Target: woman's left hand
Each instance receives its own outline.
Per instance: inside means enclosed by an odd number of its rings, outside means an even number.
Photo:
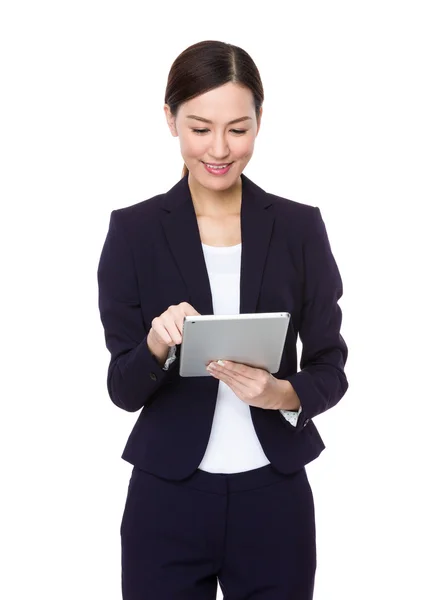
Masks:
[[[276,378],[270,373],[265,370],[226,360],[222,366],[215,361],[208,364],[207,369],[213,376],[227,384],[240,399],[250,405],[265,409],[278,409],[282,407],[283,396],[286,392],[283,385],[284,381]]]

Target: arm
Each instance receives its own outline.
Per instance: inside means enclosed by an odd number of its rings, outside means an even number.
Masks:
[[[145,406],[153,394],[164,384],[171,380],[178,371],[176,359],[166,370],[159,364],[158,360],[150,351],[147,344],[148,332],[143,321],[133,257],[122,228],[120,212],[114,209],[111,214],[108,232],[103,247],[97,270],[99,293],[99,307],[101,320],[104,328],[106,346],[111,355],[108,371],[107,382],[108,393],[114,404],[127,411],[134,412]]]
[[[342,314],[338,301],[343,292],[342,280],[330,246],[325,226],[319,208],[315,206],[314,221],[306,235],[304,249],[305,284],[299,333],[303,347],[301,356],[300,371],[286,378],[291,385],[300,402],[300,409],[295,430],[300,431],[309,420],[337,404],[348,388],[348,382],[344,370],[348,352],[347,346],[340,333]]]

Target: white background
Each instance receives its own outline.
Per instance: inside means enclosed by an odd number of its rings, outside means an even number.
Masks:
[[[177,139],[171,136],[162,111],[169,67],[182,50],[199,40],[216,39],[239,45],[249,52],[260,70],[265,90],[263,123],[246,175],[269,192],[320,207],[344,284],[342,334],[350,348],[346,371],[351,386],[338,407],[314,419],[328,448],[307,469],[316,500],[318,545],[315,600],[434,599],[433,568],[434,553],[433,430],[434,406],[434,255],[432,210],[434,201],[434,25],[429,2],[373,1],[353,2],[199,2],[168,3],[79,1],[5,2],[0,13],[1,97],[1,227],[2,295],[1,459],[2,463],[0,596],[6,599],[121,600],[119,527],[132,466],[119,457],[138,414],[127,413],[112,405],[105,388],[109,357],[98,312],[96,270],[111,211],[168,190],[180,179],[182,162]]]

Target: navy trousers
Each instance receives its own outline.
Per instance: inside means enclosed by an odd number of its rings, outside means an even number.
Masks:
[[[190,477],[181,481],[166,480],[133,467],[120,529],[122,556],[122,588],[123,600],[215,600],[219,583],[225,600],[312,600],[316,567],[315,511],[312,492],[305,468],[289,475],[280,474],[270,464],[260,468],[240,473],[218,474],[198,470]]]

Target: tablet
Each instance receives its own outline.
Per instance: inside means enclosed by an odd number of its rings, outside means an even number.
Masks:
[[[180,376],[187,377],[212,376],[205,368],[211,360],[225,359],[264,369],[273,374],[279,370],[284,346],[290,319],[290,312],[275,312],[273,313],[255,313],[228,315],[206,315],[188,316],[184,317],[180,358]]]

